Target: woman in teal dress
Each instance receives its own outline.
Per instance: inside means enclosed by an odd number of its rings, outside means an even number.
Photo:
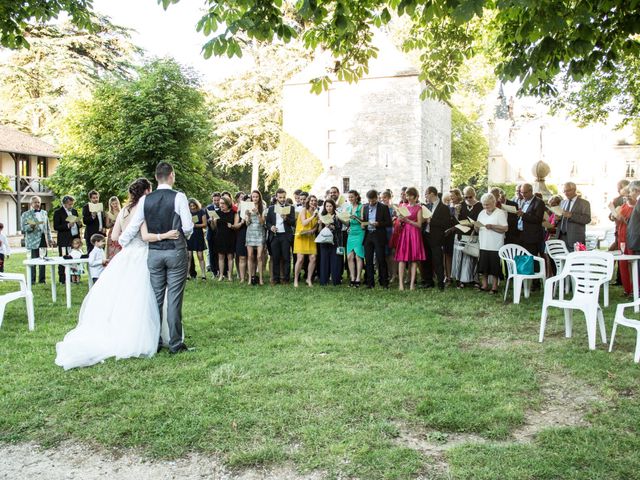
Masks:
[[[351,215],[348,225],[349,227],[348,232],[346,252],[350,277],[350,286],[358,288],[360,285],[361,274],[363,269],[363,261],[365,253],[363,244],[364,236],[364,231],[361,225],[363,208],[360,195],[355,189],[348,192],[348,203],[344,209]]]

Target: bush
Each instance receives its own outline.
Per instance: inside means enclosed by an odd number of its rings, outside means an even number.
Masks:
[[[321,161],[303,145],[296,139],[283,131],[280,138],[281,157],[280,186],[290,192],[298,188],[306,187],[310,188],[323,171],[323,167]]]

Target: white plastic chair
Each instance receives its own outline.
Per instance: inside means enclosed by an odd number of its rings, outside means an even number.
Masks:
[[[505,287],[504,301],[506,301],[509,287],[509,283],[512,279],[514,288],[513,299],[514,304],[519,304],[523,283],[524,285],[524,294],[525,298],[529,298],[530,294],[530,285],[532,280],[537,279],[544,281],[545,275],[545,264],[544,259],[533,255],[533,260],[539,264],[539,271],[529,275],[518,273],[516,268],[515,257],[521,255],[530,255],[526,249],[516,244],[507,244],[500,248],[499,252],[499,257],[506,263],[508,276]]]
[[[624,310],[628,308],[632,308],[640,305],[640,299],[630,303],[620,304],[617,305],[616,313],[612,330],[609,351],[610,353],[613,349],[614,340],[617,326],[622,325],[636,329],[637,334],[636,347],[634,357],[634,362],[636,363],[640,362],[640,321],[624,317]]]
[[[566,258],[564,267],[561,273],[546,280],[543,304],[542,308],[539,341],[543,341],[547,317],[547,308],[552,307],[557,307],[564,310],[565,324],[565,336],[569,339],[572,335],[572,310],[577,309],[583,312],[586,319],[589,349],[594,350],[596,339],[596,329],[599,324],[602,342],[606,344],[606,336],[603,313],[598,303],[600,287],[611,279],[614,262],[613,257],[610,253],[595,251],[569,253]],[[571,278],[573,285],[573,295],[571,299],[554,298],[555,284],[562,285],[567,278]]]
[[[0,273],[0,281],[16,281],[20,283],[20,289],[21,290],[0,295],[0,325],[1,327],[4,317],[5,306],[10,302],[21,298],[25,298],[26,304],[29,330],[33,331],[35,327],[33,297],[32,291],[28,288],[25,276],[23,274],[9,273]]]
[[[556,267],[556,271],[558,274],[563,271],[564,259],[569,253],[568,249],[564,241],[556,239],[545,241],[546,252],[554,263]],[[569,290],[569,283],[565,281],[565,286],[564,290],[567,294]],[[559,256],[563,256],[563,259],[559,258]],[[563,298],[562,294],[559,298]],[[556,283],[556,287],[558,286]]]

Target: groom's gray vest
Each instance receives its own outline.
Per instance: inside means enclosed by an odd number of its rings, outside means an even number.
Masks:
[[[186,248],[186,241],[182,229],[182,225],[180,217],[175,211],[175,199],[177,192],[170,189],[158,189],[146,196],[144,204],[144,217],[147,224],[148,233],[159,234],[167,232],[171,230],[178,230],[182,233],[177,240],[164,240],[157,242],[149,242],[149,249],[156,250],[169,250]]]

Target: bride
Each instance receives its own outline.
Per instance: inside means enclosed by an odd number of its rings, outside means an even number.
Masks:
[[[172,230],[158,236],[147,232],[146,224],[143,224],[137,237],[112,259],[94,286],[90,289],[81,306],[78,325],[65,336],[64,340],[56,345],[57,354],[55,363],[66,370],[77,367],[90,366],[111,357],[119,359],[133,357],[152,357],[157,351],[161,325],[156,299],[150,282],[147,261],[147,242],[178,238],[178,230]],[[129,202],[120,212],[115,222],[112,237],[116,241],[127,226],[134,213],[140,198],[151,192],[151,184],[147,179],[141,178],[133,182],[129,188]]]

